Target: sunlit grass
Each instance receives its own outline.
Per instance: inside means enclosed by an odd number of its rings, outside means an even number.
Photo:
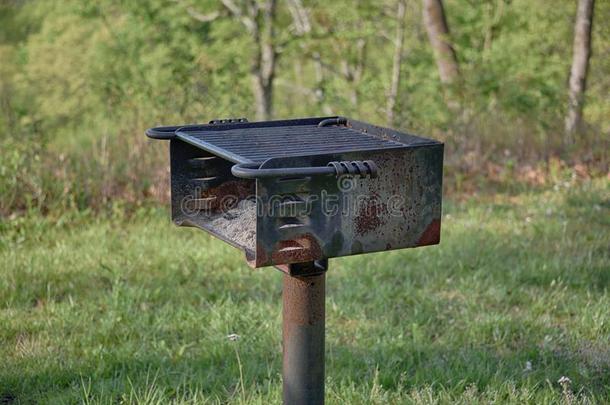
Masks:
[[[327,282],[327,403],[511,403],[602,402],[610,400],[610,194],[607,181],[600,181],[532,194],[484,196],[445,205],[441,246],[332,260]],[[59,218],[28,216],[6,220],[0,227],[0,403],[220,403],[277,404],[281,397],[281,274],[272,269],[249,270],[239,252],[197,230],[172,227],[165,209],[143,209],[132,215],[93,216],[71,212]],[[234,341],[226,337],[234,332],[241,337]],[[557,382],[563,376],[570,378],[562,385]]]

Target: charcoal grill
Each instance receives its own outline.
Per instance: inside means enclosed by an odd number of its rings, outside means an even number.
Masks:
[[[222,119],[203,124],[151,128],[146,133],[150,138],[170,140],[171,192],[171,214],[174,224],[200,228],[244,251],[247,262],[252,267],[274,266],[284,272],[283,310],[284,326],[283,336],[284,354],[283,375],[285,404],[323,403],[324,369],[324,283],[329,258],[435,244],[439,243],[442,191],[443,143],[342,117],[324,117],[249,123],[246,119]]]

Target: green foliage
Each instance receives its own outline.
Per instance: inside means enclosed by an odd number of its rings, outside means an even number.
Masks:
[[[580,184],[561,181],[556,190],[512,196],[501,194],[447,205],[443,225],[443,243],[437,247],[388,252],[333,260],[327,283],[327,403],[359,403],[515,403],[607,403],[610,399],[610,324],[608,316],[610,301],[608,182],[600,181]],[[279,403],[281,395],[281,274],[271,268],[254,271],[246,267],[241,253],[196,229],[176,229],[167,219],[166,210],[141,208],[128,216],[119,208],[102,216],[73,211],[45,219],[35,214],[0,223],[0,262],[4,264],[0,284],[0,399],[5,402],[50,404],[73,403],[126,403],[132,404],[198,403]],[[572,381],[565,389],[557,381],[564,375]],[[242,338],[231,342],[226,336],[235,332]]]
[[[167,162],[161,146],[150,147],[143,138],[143,129],[160,124],[204,122],[212,118],[254,116],[250,71],[256,43],[240,21],[225,11],[219,2],[204,0],[13,1],[0,4],[0,165],[8,177],[0,180],[7,191],[0,196],[0,211],[4,214],[34,206],[57,206],[100,207],[117,198],[133,202],[164,193],[150,188],[166,174],[159,161]],[[404,57],[394,127],[448,140],[449,175],[472,167],[463,160],[473,154],[499,159],[506,155],[532,161],[556,153],[560,143],[572,42],[572,27],[575,5],[570,1],[552,2],[447,0],[446,5],[448,19],[463,78],[460,114],[448,109],[421,17],[421,2],[408,2]],[[274,98],[276,118],[341,114],[383,124],[391,72],[396,3],[392,1],[327,2],[314,0],[304,2],[312,30],[297,34],[287,2],[279,1],[274,42],[278,53]],[[599,1],[595,11],[593,50],[585,114],[589,127],[570,157],[575,161],[594,162],[607,169],[609,97],[608,56],[610,4]],[[218,18],[203,23],[190,16],[193,10],[202,14],[219,12]]]

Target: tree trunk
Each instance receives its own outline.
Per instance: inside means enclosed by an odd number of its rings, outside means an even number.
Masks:
[[[443,7],[442,0],[423,0],[423,19],[432,48],[433,48],[441,82],[444,84],[450,84],[456,81],[460,77],[459,69],[455,52],[449,41],[449,31]]]
[[[252,72],[252,82],[255,105],[256,120],[261,121],[268,120],[272,117],[273,111],[272,99],[273,93],[273,80],[270,81],[257,72]]]
[[[311,47],[312,43],[302,38],[312,32],[312,27],[307,9],[303,5],[301,0],[287,0],[288,9],[292,17],[293,27],[297,36],[300,37],[299,44],[301,51],[301,55],[307,55],[311,54],[315,75],[315,86],[311,93],[317,105],[318,109],[325,115],[332,115],[332,110],[325,104],[325,83],[324,70],[319,52],[310,52],[309,48]],[[303,73],[302,68],[304,61],[297,57],[294,61],[297,74],[300,81]]]
[[[254,98],[255,102],[256,120],[270,120],[273,114],[273,83],[275,78],[276,56],[276,51],[271,42],[272,36],[263,35],[256,38],[257,42],[257,52],[254,58],[251,71]]]
[[[355,60],[352,65],[347,59],[341,60],[341,67],[342,75],[349,84],[349,97],[352,105],[356,108],[358,108],[359,102],[359,94],[358,87],[363,76],[365,67],[366,57],[366,51],[367,43],[365,38],[358,38],[355,42],[354,46],[355,50]]]
[[[313,60],[315,76],[315,87],[313,91],[315,99],[319,109],[323,115],[333,115],[332,109],[326,104],[325,75],[324,68],[319,53],[315,52],[314,51]]]
[[[273,82],[275,78],[277,53],[274,41],[275,31],[275,19],[277,4],[277,0],[267,0],[261,3],[249,0],[236,3],[232,0],[220,0],[226,10],[242,23],[253,39],[255,51],[251,63],[250,72],[255,103],[256,120],[267,120],[271,118],[273,113]]]
[[[573,50],[573,56],[569,82],[569,99],[568,110],[565,122],[565,140],[568,145],[574,143],[574,134],[582,129],[582,112],[585,93],[589,61],[591,53],[591,34],[594,4],[594,0],[579,0],[575,24]]]
[[[395,109],[401,77],[401,69],[403,54],[404,42],[405,26],[406,0],[398,0],[397,9],[397,23],[395,40],[391,81],[388,94],[386,111],[387,125],[391,127],[394,125],[395,115]]]

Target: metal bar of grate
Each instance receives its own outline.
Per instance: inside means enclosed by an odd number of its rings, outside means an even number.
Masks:
[[[403,143],[384,139],[370,134],[344,127],[320,127],[313,125],[298,125],[294,126],[243,128],[210,131],[200,128],[184,128],[176,134],[185,141],[218,154],[236,162],[259,162],[269,158],[276,157],[298,156],[304,154],[319,154],[366,150],[390,149],[400,147],[405,147]]]

